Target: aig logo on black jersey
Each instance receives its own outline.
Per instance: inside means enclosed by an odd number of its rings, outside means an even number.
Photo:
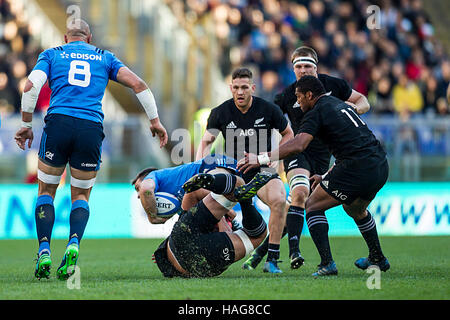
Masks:
[[[230,253],[228,248],[224,248],[222,252],[224,259],[224,260],[229,261],[230,261]]]
[[[337,190],[333,190],[335,191],[332,191],[332,195],[333,194],[339,199],[344,201],[346,200],[348,196]]]
[[[256,134],[254,133],[256,133],[254,129],[241,129],[239,133],[239,136],[243,136],[247,137],[248,136],[252,136]]]

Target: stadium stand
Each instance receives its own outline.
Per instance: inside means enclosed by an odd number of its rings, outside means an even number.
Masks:
[[[427,13],[423,9],[422,0],[390,1],[364,1],[310,0],[288,1],[266,0],[262,1],[240,0],[229,1],[205,0],[167,1],[175,11],[180,11],[179,7],[184,6],[184,16],[195,16],[200,22],[204,14],[211,14],[215,20],[216,27],[215,32],[221,44],[222,73],[227,76],[233,68],[242,65],[252,65],[259,75],[260,87],[260,95],[269,99],[295,79],[291,69],[290,53],[297,47],[304,44],[315,48],[319,57],[319,71],[344,78],[357,90],[372,99],[372,113],[401,113],[432,112],[436,114],[450,114],[448,104],[441,104],[439,108],[437,101],[445,97],[450,78],[450,63],[442,43],[435,37],[434,28]],[[373,3],[381,7],[379,29],[369,30],[366,24],[367,16],[367,7]],[[415,100],[409,104],[407,99]]]
[[[188,16],[202,23],[208,15],[214,19],[216,27],[214,31],[220,45],[220,63],[223,76],[227,78],[233,68],[243,65],[250,66],[258,78],[257,95],[270,100],[286,86],[296,80],[291,69],[290,53],[298,46],[307,45],[315,48],[319,57],[319,72],[343,78],[356,90],[366,95],[371,105],[370,113],[364,117],[384,143],[390,156],[396,158],[405,165],[401,158],[404,152],[415,155],[442,157],[430,159],[448,180],[450,173],[448,169],[450,109],[446,94],[450,79],[450,60],[443,43],[435,35],[435,28],[423,6],[423,0],[381,1],[370,1],[307,0],[289,1],[267,0],[262,1],[242,0],[225,1],[211,0],[165,0],[181,18]],[[370,30],[367,25],[368,5],[378,5],[380,17],[378,28]],[[428,179],[418,173],[411,176],[400,175],[402,180]],[[432,175],[431,179],[440,179]]]
[[[257,95],[269,100],[285,86],[295,80],[291,69],[290,54],[294,48],[304,44],[315,48],[319,56],[319,71],[344,78],[357,90],[367,95],[372,108],[364,117],[385,145],[393,164],[392,172],[401,172],[391,176],[391,180],[450,180],[450,109],[446,94],[450,79],[450,61],[444,44],[436,35],[440,21],[429,16],[430,10],[425,11],[423,0],[344,1],[332,0],[264,1],[244,0],[163,0],[180,23],[171,31],[181,35],[180,27],[185,29],[182,39],[187,35],[186,52],[181,60],[172,54],[167,55],[180,41],[174,43],[161,28],[154,28],[161,20],[163,10],[158,7],[158,14],[144,1],[113,1],[107,2],[96,1],[82,2],[82,12],[91,12],[88,18],[101,47],[117,49],[121,58],[143,72],[147,82],[154,86],[155,94],[160,101],[162,116],[166,115],[171,130],[192,122],[196,110],[202,111],[215,106],[215,98],[227,95],[227,86],[211,86],[219,77],[226,84],[233,68],[244,65],[253,69],[257,82]],[[29,26],[20,11],[13,12],[10,7],[17,2],[9,0],[0,0],[0,111],[3,116],[19,112],[21,90],[25,78],[42,50],[32,38]],[[374,3],[381,8],[379,29],[370,30],[367,26],[367,6]],[[99,14],[100,5],[108,5],[107,11],[122,17],[122,23],[130,23],[122,30],[110,25],[105,15]],[[132,41],[136,46],[121,54],[121,44],[126,30],[138,30]],[[409,176],[401,173],[406,163],[404,151],[421,160],[413,162],[416,174]],[[49,92],[47,87],[41,94],[38,110],[44,111],[48,105]],[[63,8],[71,2],[64,0],[53,0]],[[217,64],[222,75],[215,75],[212,64]],[[153,42],[157,40],[163,42],[163,53]],[[162,54],[166,60],[162,63],[156,63]],[[185,81],[173,82],[176,76]],[[105,30],[111,30],[111,34],[101,33]],[[154,77],[161,72],[165,77]],[[5,145],[3,153],[10,149]],[[174,83],[177,89],[169,87]]]

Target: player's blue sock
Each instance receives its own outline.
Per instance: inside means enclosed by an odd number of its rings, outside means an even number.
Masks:
[[[53,198],[49,195],[42,195],[37,198],[35,213],[35,218],[37,235],[39,243],[39,255],[46,253],[50,254],[50,246],[51,236],[55,218],[55,215],[53,203]]]
[[[318,210],[306,213],[306,219],[307,223],[310,233],[312,239],[315,244],[321,258],[321,265],[323,266],[328,264],[333,260],[332,256],[329,242],[328,233],[329,227],[327,219],[323,210]]]
[[[299,251],[299,242],[304,222],[304,208],[296,206],[291,205],[288,210],[286,219],[286,223],[288,232],[289,252],[289,257],[295,252]]]
[[[383,259],[383,255],[380,244],[376,227],[375,221],[369,211],[367,211],[367,216],[360,220],[355,220],[356,223],[363,237],[367,244],[369,251],[369,257],[371,261],[376,262]]]
[[[87,201],[81,200],[75,200],[72,205],[72,209],[70,215],[70,230],[69,241],[68,245],[72,244],[74,243],[78,245],[81,240],[89,218],[89,206]]]

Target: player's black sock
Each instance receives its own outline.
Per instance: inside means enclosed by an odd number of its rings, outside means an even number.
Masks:
[[[367,216],[361,220],[355,221],[363,237],[367,244],[369,251],[369,257],[371,261],[376,262],[380,260],[384,257],[381,248],[376,227],[375,221],[369,211],[367,211]]]
[[[325,214],[323,210],[318,210],[316,211],[308,212],[306,215],[306,219],[307,223],[310,233],[312,239],[315,244],[321,258],[321,265],[325,265],[329,263],[333,260],[332,256],[328,237],[328,233],[329,227]]]
[[[275,261],[279,260],[280,252],[280,244],[276,244],[272,243],[269,242],[268,247],[268,252],[267,261]]]
[[[259,256],[263,257],[267,254],[269,246],[269,237],[267,236],[265,240],[262,242],[258,248],[256,248],[256,252]],[[287,234],[287,230],[286,226],[283,230],[282,237],[282,238]]]
[[[222,173],[217,173],[219,174],[214,174],[214,180],[212,184],[208,189],[213,192],[217,194],[228,194],[232,192],[234,190],[236,182],[236,176],[232,174]]]
[[[242,224],[244,232],[251,237],[257,237],[261,235],[265,231],[267,227],[265,222],[262,216],[252,204],[251,200],[246,201],[241,201],[240,204],[242,212]]]
[[[73,244],[71,243],[79,244],[81,240],[89,218],[89,207],[87,202],[83,200],[75,200],[72,205],[72,209],[70,215],[70,230],[69,241],[68,245]]]
[[[269,236],[267,236],[265,240],[257,247],[255,251],[259,256],[263,257],[267,254],[269,242]]]
[[[46,252],[46,253],[50,254],[50,246],[51,236],[55,218],[55,212],[53,202],[53,198],[49,195],[42,195],[38,197],[36,204],[35,213],[36,228],[39,245],[39,255]]]
[[[299,251],[299,242],[304,222],[304,208],[296,206],[291,205],[288,210],[286,220],[288,234],[289,252],[289,257],[295,252]]]

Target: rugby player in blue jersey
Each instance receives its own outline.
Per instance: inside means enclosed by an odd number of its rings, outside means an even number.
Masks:
[[[189,179],[200,173],[216,174],[215,183],[226,186],[224,188],[232,190],[230,174],[239,175],[237,168],[237,160],[223,155],[209,155],[204,158],[193,162],[173,167],[161,169],[151,168],[146,168],[138,173],[132,182],[150,223],[155,224],[165,223],[171,217],[162,217],[157,215],[157,211],[155,193],[160,192],[164,192],[172,195],[179,200],[178,214],[185,210],[187,210],[206,196],[210,191],[202,188],[195,192],[189,193],[189,197],[184,197],[185,193],[183,186]],[[234,213],[231,209],[230,218],[234,218]]]
[[[39,244],[38,257],[35,269],[35,276],[39,279],[49,276],[52,263],[51,259],[50,242],[55,216],[53,203],[56,191],[67,162],[70,166],[72,206],[70,216],[70,231],[68,244],[60,266],[57,271],[57,277],[62,280],[66,279],[74,272],[79,254],[79,246],[90,214],[88,201],[101,161],[101,147],[104,136],[102,123],[104,116],[101,103],[108,81],[112,80],[132,89],[145,110],[150,122],[150,129],[153,135],[158,135],[161,148],[167,143],[168,138],[166,130],[160,122],[154,97],[146,83],[135,74],[110,52],[91,46],[92,35],[89,26],[84,20],[77,19],[70,24],[64,37],[66,44],[55,48],[48,49],[41,53],[35,67],[28,77],[22,98],[22,125],[15,135],[15,139],[19,147],[25,150],[26,144],[30,148],[33,140],[32,117],[41,88],[48,80],[52,93],[49,107],[45,119],[45,125],[40,144],[38,166],[38,197],[35,210],[36,227]]]

